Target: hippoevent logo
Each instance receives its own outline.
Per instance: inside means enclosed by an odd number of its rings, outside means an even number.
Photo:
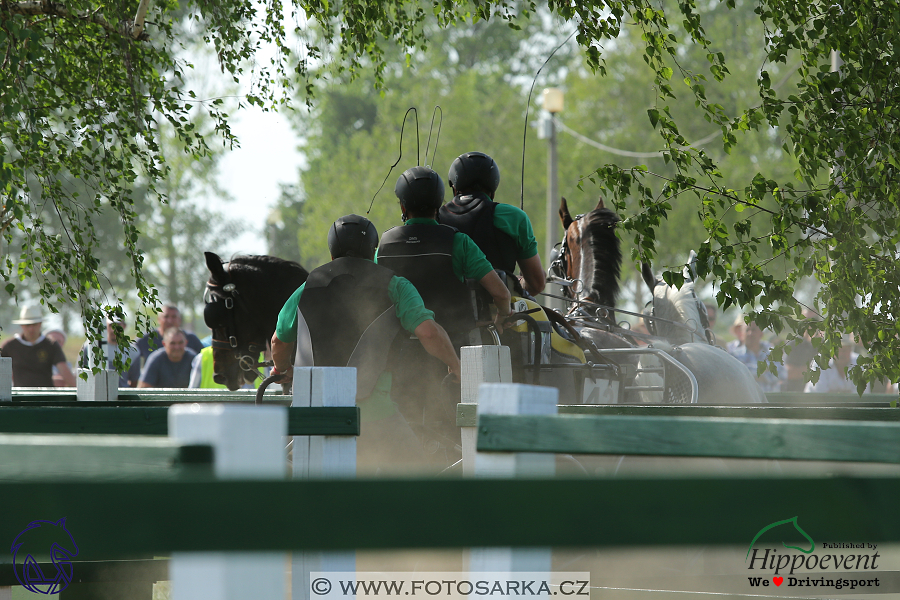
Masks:
[[[20,584],[31,592],[43,594],[58,594],[66,588],[73,578],[73,566],[71,561],[78,553],[78,548],[71,533],[65,527],[65,517],[55,522],[47,521],[33,521],[16,537],[11,546],[15,576]],[[43,570],[36,557],[48,556],[53,565],[43,564]]]
[[[852,590],[857,587],[880,586],[879,577],[869,577],[867,572],[878,569],[877,544],[833,543],[823,543],[816,554],[816,544],[812,537],[799,526],[796,516],[769,524],[761,529],[751,541],[745,560],[748,570],[769,571],[758,576],[748,576],[750,587],[774,585],[779,588],[783,583],[788,587],[814,587]],[[756,544],[765,533],[776,528],[789,525],[808,542],[808,548],[781,543],[786,551],[779,552],[779,548],[756,548]],[[838,550],[857,550],[853,553],[840,553],[831,551]],[[779,533],[784,535],[787,530],[783,529]],[[870,552],[859,552],[858,550],[872,550]]]

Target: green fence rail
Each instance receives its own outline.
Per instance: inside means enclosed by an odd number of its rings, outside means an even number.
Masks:
[[[0,481],[18,481],[34,479],[68,479],[95,478],[119,480],[157,478],[212,477],[213,452],[210,445],[185,444],[165,438],[134,436],[14,435],[0,435]]]
[[[570,415],[542,416],[516,415],[479,415],[477,450],[482,451],[517,452],[542,452],[576,454],[607,454],[722,457],[900,463],[900,422],[838,421],[794,419],[753,419],[706,417],[657,417]]]
[[[474,479],[267,481],[208,481],[0,483],[5,515],[0,522],[0,539],[13,539],[31,520],[64,517],[85,559],[169,553],[176,551],[331,550],[370,549],[494,547],[591,547],[684,544],[748,544],[761,525],[802,513],[804,527],[827,530],[834,539],[900,542],[900,514],[896,509],[900,480],[893,478],[656,478],[652,479],[573,479],[517,480]],[[568,510],[574,501],[590,510]],[[477,501],[477,510],[461,510]]]
[[[100,406],[92,402],[69,407],[0,404],[0,433],[116,434],[129,435],[168,435],[168,405],[139,406],[105,402]],[[358,436],[360,432],[359,407],[288,407],[288,435],[345,435]]]
[[[740,406],[672,405],[558,405],[558,414],[572,414],[606,416],[647,416],[702,417],[763,418],[835,420],[883,421],[900,421],[900,409],[880,407],[789,406],[754,405]],[[474,427],[476,423],[477,404],[461,404],[457,404],[457,425],[463,427]]]

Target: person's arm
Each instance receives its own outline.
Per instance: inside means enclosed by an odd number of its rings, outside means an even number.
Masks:
[[[522,283],[525,290],[534,296],[544,290],[546,283],[546,276],[542,266],[537,243],[530,220],[525,212],[515,206],[500,203],[495,205],[493,223],[498,230],[508,235],[515,241],[517,253],[516,262],[520,270]]]
[[[433,320],[431,319],[422,322],[419,326],[415,328],[414,333],[426,351],[446,364],[450,372],[456,377],[458,381],[461,380],[461,369],[459,359],[445,330]]]
[[[536,254],[529,258],[517,261],[524,282],[523,286],[528,293],[535,296],[544,290],[546,283],[546,279],[539,254]]]
[[[510,301],[511,297],[509,291],[496,272],[492,270],[479,280],[480,283],[488,293],[492,296],[494,303],[497,308],[497,314],[494,320],[494,324],[500,334],[503,330],[503,324],[511,312]]]
[[[274,365],[273,372],[269,375],[280,374],[284,376],[281,381],[285,382],[291,380],[293,376],[293,348],[297,335],[297,315],[299,303],[305,288],[305,282],[290,297],[280,311],[277,321],[276,328],[271,340],[272,358]]]
[[[66,361],[62,361],[55,365],[61,378],[61,387],[76,387],[76,381],[75,377]]]
[[[510,313],[510,292],[487,260],[484,254],[467,235],[457,232],[453,241],[453,265],[454,273],[462,282],[467,278],[478,280],[482,286],[492,297],[498,312],[494,320],[494,324],[501,333],[503,323]]]
[[[283,375],[282,381],[291,380],[293,375],[292,362],[293,343],[285,342],[278,338],[277,333],[273,335],[271,342],[272,354],[272,358],[274,365],[274,370]]]

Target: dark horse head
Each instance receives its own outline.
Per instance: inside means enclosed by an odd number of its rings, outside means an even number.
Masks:
[[[260,352],[264,351],[275,330],[278,314],[291,294],[307,279],[308,272],[297,263],[266,255],[237,256],[226,266],[217,254],[205,252],[206,263],[210,272],[204,315],[207,326],[212,330],[214,367],[214,380],[232,390],[239,389],[244,382],[253,382],[258,376],[257,364]]]
[[[620,220],[612,210],[605,208],[602,198],[594,210],[584,215],[579,215],[573,219],[569,212],[565,198],[561,198],[559,213],[565,232],[559,259],[562,275],[576,283],[566,288],[566,295],[576,300],[583,300],[609,307],[614,307],[619,291],[619,278],[622,259],[619,240],[614,229]]]

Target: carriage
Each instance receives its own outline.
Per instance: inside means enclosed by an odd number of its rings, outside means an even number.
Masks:
[[[549,281],[563,285],[570,310],[564,315],[543,307],[529,297],[514,296],[510,325],[501,336],[487,327],[481,331],[481,344],[501,344],[510,347],[513,377],[516,382],[557,387],[563,404],[671,403],[762,403],[766,399],[747,367],[711,343],[705,313],[690,281],[678,290],[652,278],[645,268],[645,278],[653,293],[652,311],[640,316],[654,335],[646,336],[621,326],[615,319],[615,304],[622,256],[615,230],[618,217],[600,202],[592,212],[572,218],[563,198],[559,212],[565,233],[558,256],[549,267]],[[205,317],[212,331],[216,380],[232,389],[259,377],[259,355],[274,331],[277,315],[287,298],[304,282],[308,274],[299,264],[267,256],[238,256],[226,267],[216,254],[205,253],[210,275],[207,291]],[[473,287],[473,307],[481,322],[488,322],[488,304]]]

